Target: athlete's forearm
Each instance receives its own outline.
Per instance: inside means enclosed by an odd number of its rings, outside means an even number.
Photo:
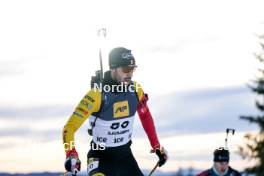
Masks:
[[[97,91],[90,90],[83,98],[80,102],[71,116],[67,122],[63,129],[63,144],[66,152],[70,150],[75,147],[74,140],[74,136],[75,132],[79,129],[84,122],[93,112],[97,112],[99,110],[101,102],[101,93]]]
[[[153,119],[148,107],[147,102],[148,98],[146,94],[141,100],[139,103],[137,111],[143,127],[147,135],[151,145],[153,149],[161,147],[157,136]]]
[[[79,119],[80,118],[75,116],[77,115],[73,114],[69,119],[63,129],[63,143],[65,151],[66,152],[74,148],[75,148],[75,144],[74,135],[75,133],[80,127],[87,118]]]

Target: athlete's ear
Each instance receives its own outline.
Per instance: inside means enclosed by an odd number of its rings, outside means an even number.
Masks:
[[[117,77],[118,73],[117,68],[114,68],[114,73],[115,79]]]
[[[112,68],[110,69],[111,77],[114,79],[116,79],[117,72],[116,68]]]

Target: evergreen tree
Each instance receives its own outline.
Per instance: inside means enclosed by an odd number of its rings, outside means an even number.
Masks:
[[[264,41],[264,35],[260,36],[258,36],[260,41],[261,51],[255,54],[256,59],[259,61],[258,75],[256,77],[249,86],[249,87],[257,96],[257,100],[256,98],[255,105],[260,114],[256,115],[240,116],[240,118],[254,124],[256,124],[260,127],[258,133],[254,134],[249,134],[249,133],[245,135],[246,141],[245,145],[240,147],[240,153],[242,157],[250,160],[255,161],[255,165],[251,167],[246,168],[246,173],[256,174],[256,176],[264,176]]]

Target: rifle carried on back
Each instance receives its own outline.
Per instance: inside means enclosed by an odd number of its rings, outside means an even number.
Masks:
[[[98,85],[102,84],[103,80],[103,76],[104,74],[103,70],[102,53],[101,47],[99,47],[99,56],[100,66],[100,70],[98,70],[95,72],[95,76],[92,76],[91,79],[91,89],[93,89],[96,85],[100,86]],[[91,137],[92,135],[92,131],[95,125],[95,123],[97,119],[97,116],[93,122],[90,122],[90,128],[88,128],[88,133]],[[99,38],[100,37],[103,35],[105,38],[106,36],[106,28],[101,28],[103,29],[99,29],[97,34]]]
[[[100,66],[100,70],[98,70],[95,72],[95,76],[92,76],[91,79],[91,88],[94,88],[95,84],[100,85],[98,84],[102,83],[103,79],[103,72],[104,74],[103,69],[102,54],[101,46],[100,48],[99,46],[99,56]],[[101,37],[103,35],[105,38],[106,36],[106,28],[101,28],[103,29],[99,29],[97,33],[98,37]]]

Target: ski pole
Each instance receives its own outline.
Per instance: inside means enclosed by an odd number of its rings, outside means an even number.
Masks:
[[[159,162],[157,162],[157,163],[153,169],[151,171],[148,176],[151,176],[157,168],[159,166]]]
[[[64,176],[77,176],[77,173],[67,172],[66,173],[65,171]]]

